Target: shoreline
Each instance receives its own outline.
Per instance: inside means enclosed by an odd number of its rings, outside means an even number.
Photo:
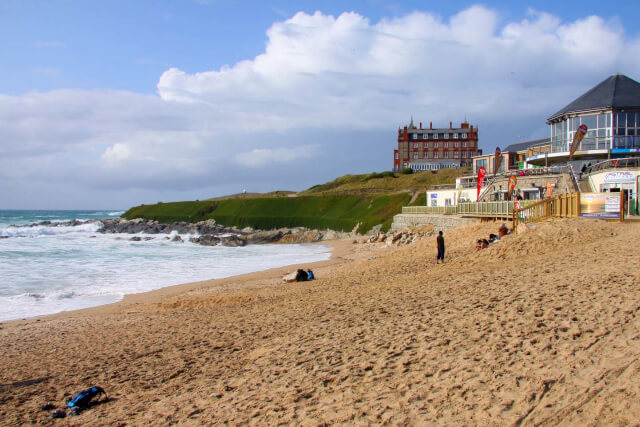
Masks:
[[[184,295],[194,292],[207,290],[219,294],[236,290],[282,283],[281,278],[286,274],[290,273],[296,264],[288,264],[288,265],[216,279],[209,279],[172,285],[148,291],[137,293],[126,294],[118,301],[96,306],[25,318],[2,321],[0,326],[17,325],[43,321],[49,319],[60,319],[109,314],[143,303],[157,303],[167,299]],[[350,252],[348,247],[353,245],[353,238],[340,239],[315,242],[304,244],[329,246],[331,254],[329,259],[305,264],[305,267],[310,267],[314,269],[330,266],[341,262],[342,257]]]

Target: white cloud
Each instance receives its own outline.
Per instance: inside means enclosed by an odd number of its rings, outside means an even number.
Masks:
[[[507,114],[517,117],[537,112],[543,115],[567,101],[575,85],[594,84],[616,70],[623,61],[625,45],[636,42],[626,40],[620,26],[593,15],[567,24],[547,13],[531,10],[527,19],[497,27],[498,13],[483,6],[473,6],[455,15],[446,21],[434,14],[419,12],[373,24],[367,18],[352,12],[335,17],[317,12],[313,15],[298,13],[286,21],[275,23],[267,32],[269,39],[264,54],[222,69],[191,74],[172,68],[162,75],[158,84],[161,99],[222,106],[244,117],[255,117],[257,125],[266,129],[325,126],[340,127],[371,127],[388,128],[390,122],[406,117],[409,111],[442,121],[469,115],[472,119]],[[636,74],[640,69],[636,63],[627,73]]]
[[[336,16],[299,13],[270,27],[264,53],[232,65],[192,74],[172,67],[158,78],[158,96],[119,91],[62,90],[0,97],[0,191],[26,181],[35,189],[35,183],[75,183],[89,192],[97,188],[127,191],[143,188],[150,194],[171,190],[176,198],[189,189],[200,188],[220,193],[236,185],[254,190],[300,189],[343,174],[390,169],[397,127],[407,122],[410,114],[426,125],[447,126],[450,120],[457,124],[466,116],[472,124],[480,126],[480,142],[485,149],[512,142],[519,137],[536,137],[546,134],[544,119],[617,70],[637,79],[640,74],[640,63],[633,60],[640,51],[640,40],[627,37],[620,23],[592,15],[568,22],[543,11],[530,10],[525,20],[500,24],[499,12],[483,6],[471,6],[446,20],[436,14],[419,11],[374,23],[353,11]]]
[[[113,145],[108,147],[102,155],[101,157],[106,164],[110,165],[114,165],[122,162],[128,160],[131,156],[132,152],[128,145],[121,143],[117,143]]]

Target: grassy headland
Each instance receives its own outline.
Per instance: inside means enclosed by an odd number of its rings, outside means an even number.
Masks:
[[[249,227],[261,229],[270,229],[299,226],[316,229],[327,229],[350,231],[360,222],[359,232],[366,232],[379,223],[384,231],[389,229],[394,215],[400,212],[402,206],[425,204],[425,189],[434,185],[453,184],[461,172],[454,170],[443,170],[436,173],[429,172],[405,174],[387,172],[358,175],[346,175],[328,183],[314,186],[300,193],[281,191],[264,194],[240,194],[200,201],[171,202],[137,206],[128,210],[122,217],[129,219],[143,218],[166,223],[179,221],[192,222],[213,219],[226,226]]]

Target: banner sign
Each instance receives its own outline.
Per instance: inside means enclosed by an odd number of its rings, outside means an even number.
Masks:
[[[495,156],[495,164],[494,175],[498,172],[502,162],[503,157],[501,151],[499,147],[496,147]]]
[[[579,126],[579,127],[575,133],[574,136],[570,151],[570,159],[571,159],[573,155],[578,148],[587,131],[587,126],[583,124]]]
[[[508,200],[512,199],[511,198],[511,196],[515,189],[517,184],[517,178],[514,176],[510,176],[508,182]]]
[[[587,217],[610,218],[620,218],[620,193],[580,193],[580,208],[581,216]]]
[[[617,171],[613,172],[606,172],[604,175],[604,183],[617,183],[632,182],[632,183],[636,181],[636,177],[633,171]]]
[[[547,196],[545,197],[552,197],[552,194],[553,188],[552,184],[550,180],[547,180]]]
[[[486,170],[484,166],[479,168],[478,172],[477,187],[477,199],[479,199],[480,191],[486,175]]]

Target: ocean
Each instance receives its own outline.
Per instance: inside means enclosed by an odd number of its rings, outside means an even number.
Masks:
[[[99,234],[100,223],[87,221],[117,217],[124,212],[112,210],[54,211],[0,210],[0,321],[20,319],[101,305],[119,301],[127,294],[138,293],[189,282],[221,278],[293,264],[302,264],[329,259],[331,248],[325,245],[292,244],[284,245],[252,245],[241,247],[204,246],[188,242],[190,235],[182,235],[184,242],[176,242],[165,239],[166,234],[148,235],[149,240],[131,241],[132,234]],[[53,226],[58,223],[76,219],[81,223],[75,226]]]

